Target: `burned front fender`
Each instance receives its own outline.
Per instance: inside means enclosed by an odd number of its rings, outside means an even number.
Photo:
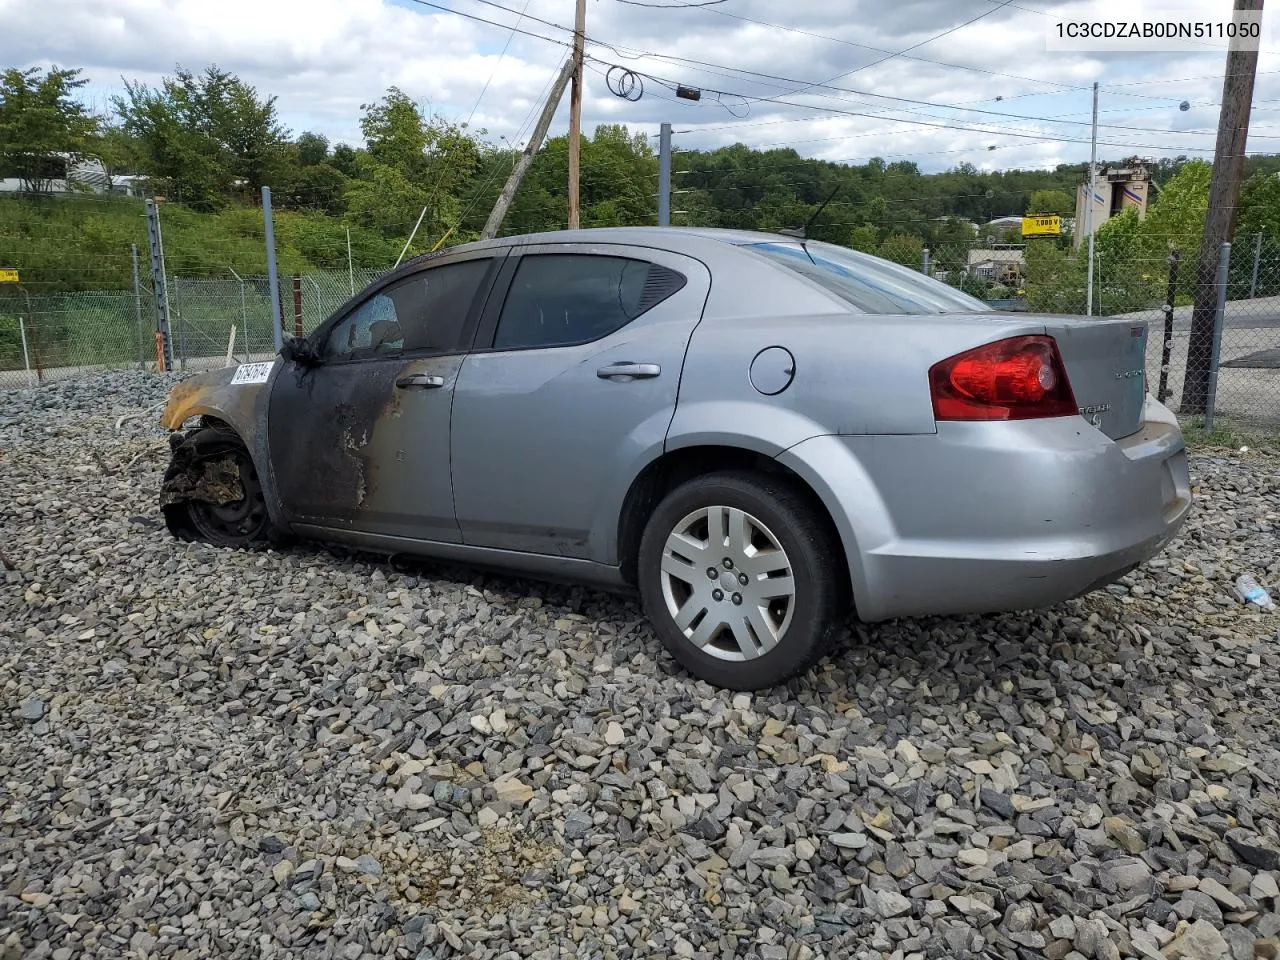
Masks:
[[[240,438],[252,459],[262,486],[267,509],[273,523],[280,525],[281,512],[269,462],[267,439],[267,410],[271,384],[285,362],[278,359],[274,361],[244,364],[199,374],[181,381],[171,389],[160,418],[161,425],[177,434],[198,419],[205,422],[216,421],[226,425]]]

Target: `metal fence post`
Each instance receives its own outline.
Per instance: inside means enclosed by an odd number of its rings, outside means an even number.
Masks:
[[[270,188],[264,185],[261,190],[262,199],[269,288],[272,310],[273,334],[275,351],[279,352],[283,346],[283,325],[274,236]]]
[[[138,369],[142,372],[145,368],[145,339],[142,315],[142,306],[137,245],[131,244],[132,275],[135,305],[135,318],[138,343]]]
[[[346,227],[347,253],[347,259],[349,279],[350,296],[354,297],[355,290],[350,229]]]
[[[238,284],[241,312],[241,319],[242,341],[247,362],[252,362],[249,334],[249,324],[247,316],[245,289],[245,281],[231,266],[226,267],[235,278]]]
[[[292,289],[294,313],[294,337],[300,339],[303,337],[303,309],[301,275],[294,275],[292,282]]]
[[[31,388],[35,388],[37,384],[31,368],[26,333],[26,329],[25,318],[20,315],[18,319],[21,343],[23,352],[24,364],[28,379]]]
[[[659,174],[658,195],[658,226],[670,226],[671,200],[671,148],[672,126],[669,122],[661,122],[660,128]]]
[[[34,310],[29,293],[21,283],[18,288],[23,294],[27,310],[27,323],[25,329],[29,331],[31,352],[34,356],[36,379],[38,383],[43,383],[43,366],[41,358],[38,332]],[[24,335],[24,348],[27,341]]]
[[[325,310],[324,294],[319,284],[313,275],[305,275],[304,280],[309,283],[314,293],[314,301],[315,305],[314,318],[314,322],[310,325],[313,332],[327,317]],[[305,315],[305,296],[304,294],[304,317]]]
[[[922,265],[921,270],[924,275],[929,276],[930,274],[930,251],[927,247],[922,250]]]
[[[163,258],[163,251],[159,220],[158,208],[154,200],[148,199],[146,203],[146,214],[150,255],[149,259],[157,314],[157,360],[163,371],[171,369],[173,359],[170,327],[167,283]]]
[[[182,286],[181,278],[175,278],[174,299],[174,313],[177,324],[177,340],[180,369],[185,372],[187,368],[186,322],[183,313],[181,295]]]
[[[1205,415],[1205,432],[1213,429],[1221,340],[1223,328],[1231,246],[1230,242],[1223,242],[1221,249],[1217,275],[1217,298],[1215,311]]]
[[[1157,400],[1162,403],[1170,394],[1168,383],[1171,361],[1171,355],[1173,344],[1175,304],[1180,260],[1180,253],[1174,249],[1168,258],[1169,270],[1166,302],[1164,306],[1164,338],[1162,346],[1159,382]]]
[[[1256,234],[1254,255],[1249,298],[1253,299],[1256,295],[1257,284],[1259,271],[1261,250],[1263,238],[1263,233]]]

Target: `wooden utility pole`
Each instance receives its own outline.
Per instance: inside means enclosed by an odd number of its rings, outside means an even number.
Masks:
[[[581,105],[584,76],[583,62],[584,56],[586,0],[576,0],[575,28],[572,60],[574,65],[570,109],[570,125],[568,150],[568,229],[577,229],[580,225],[580,157]]]
[[[1235,228],[1258,54],[1257,50],[1230,49],[1227,55],[1218,129],[1203,239],[1197,266],[1197,283],[1180,410],[1185,415],[1205,415],[1208,396],[1218,294],[1217,277],[1222,244],[1232,238]],[[1235,11],[1262,11],[1264,0],[1234,0]]]
[[[575,61],[571,58],[566,60],[551,89],[541,115],[528,141],[496,203],[481,234],[481,239],[490,239],[496,236],[521,182],[531,165],[546,135],[557,107],[572,76],[575,68]]]

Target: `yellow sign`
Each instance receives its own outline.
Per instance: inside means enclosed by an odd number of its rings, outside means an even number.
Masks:
[[[1022,218],[1021,232],[1024,237],[1033,236],[1058,236],[1061,231],[1061,217],[1056,216],[1026,216]]]
[[[13,268],[0,268],[0,283],[19,283],[20,279],[18,270]]]

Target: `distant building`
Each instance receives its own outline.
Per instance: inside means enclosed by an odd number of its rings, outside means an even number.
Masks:
[[[63,162],[62,176],[42,182],[47,185],[47,192],[58,193],[90,192],[98,194],[107,193],[129,195],[137,195],[144,177],[130,174],[110,176],[100,160],[90,157],[72,158],[70,154],[57,154],[57,158]],[[27,189],[22,178],[2,178],[0,182],[0,193],[16,193]]]
[[[1080,185],[1077,192],[1076,221],[1080,229],[1074,233],[1074,243],[1077,248],[1089,234],[1090,229],[1096,230],[1111,217],[1130,209],[1137,210],[1139,218],[1145,218],[1150,180],[1149,170],[1144,163],[1136,162],[1122,167],[1106,167],[1099,169],[1093,180],[1091,193],[1088,182]],[[1092,204],[1092,220],[1090,224],[1089,213],[1090,196]]]
[[[1015,287],[1021,283],[1025,264],[1022,248],[981,248],[968,251],[966,269],[969,274],[981,277],[989,281]]]

